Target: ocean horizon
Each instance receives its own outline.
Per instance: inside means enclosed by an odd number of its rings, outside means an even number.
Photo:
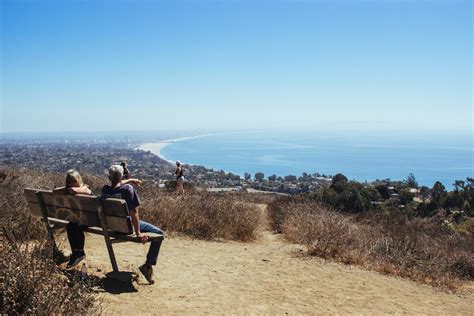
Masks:
[[[186,164],[199,165],[214,169],[241,175],[247,172],[253,175],[257,172],[263,172],[266,177],[274,174],[278,176],[293,175],[300,176],[303,172],[330,175],[342,173],[350,179],[362,182],[380,179],[402,180],[407,178],[409,173],[413,173],[420,185],[432,186],[436,181],[441,181],[450,191],[455,180],[464,180],[468,177],[474,177],[472,135],[421,134],[417,133],[401,135],[396,133],[382,134],[372,132],[358,133],[323,133],[276,131],[241,132],[209,134],[170,140],[153,144],[147,144],[147,149],[167,160],[179,160]]]

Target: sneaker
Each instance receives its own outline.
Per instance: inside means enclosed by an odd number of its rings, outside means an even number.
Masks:
[[[71,256],[68,256],[64,255],[64,253],[58,250],[54,250],[56,251],[53,251],[53,259],[56,264],[61,264],[69,261],[70,257]]]
[[[69,261],[67,265],[67,268],[71,268],[74,267],[82,261],[85,257],[86,256],[84,252],[82,252],[76,253],[78,252],[71,254]]]
[[[151,265],[143,264],[145,265],[140,266],[139,269],[142,274],[143,274],[146,279],[150,284],[154,284],[153,273],[153,269]]]

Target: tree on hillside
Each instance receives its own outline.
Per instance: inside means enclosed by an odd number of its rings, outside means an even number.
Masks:
[[[335,183],[336,188],[332,187],[328,188],[324,188],[321,192],[315,195],[316,199],[320,199],[331,206],[337,209],[352,213],[357,213],[367,211],[374,208],[373,202],[378,201],[381,197],[381,196],[377,189],[364,187],[362,184],[354,181],[348,182],[344,181],[342,177],[342,180]]]
[[[244,179],[246,180],[250,180],[251,178],[251,174],[246,172],[244,174]]]
[[[347,177],[340,173],[338,173],[332,178],[332,182],[330,188],[334,190],[339,193],[340,193],[345,190],[344,189],[348,181]]]
[[[442,205],[447,194],[446,190],[444,186],[441,182],[437,181],[433,186],[432,190],[431,188],[431,192],[432,202],[438,207]]]
[[[261,181],[263,180],[265,176],[264,177],[264,173],[260,172],[256,172],[258,173],[255,173],[255,180]]]
[[[465,185],[464,192],[464,197],[465,205],[464,207],[468,216],[474,216],[474,178],[467,177],[467,184]]]
[[[455,188],[455,190],[453,191],[458,192],[464,190],[465,186],[465,181],[461,180],[455,180],[455,183],[453,185]]]
[[[379,193],[384,200],[385,198],[385,200],[390,198],[390,190],[389,190],[387,185],[383,184],[379,185],[377,185],[376,188]]]
[[[399,195],[400,204],[405,205],[413,201],[414,195],[407,189],[405,189],[401,191]]]
[[[300,178],[301,181],[307,181],[311,179],[311,177],[308,173],[304,172],[303,172],[301,177]]]
[[[297,181],[297,177],[294,175],[288,175],[284,177],[284,180],[288,182],[293,182]]]
[[[461,192],[456,190],[452,192],[448,192],[444,202],[444,207],[448,210],[450,211],[454,209],[462,209],[464,202],[464,200]]]
[[[423,202],[426,202],[430,196],[430,189],[426,186],[422,186],[420,189],[420,195]]]
[[[408,178],[407,176],[406,182],[408,186],[408,187],[413,188],[418,188],[418,183],[413,173],[409,173]]]
[[[269,181],[276,181],[277,177],[274,173],[273,175],[272,175],[268,177]]]

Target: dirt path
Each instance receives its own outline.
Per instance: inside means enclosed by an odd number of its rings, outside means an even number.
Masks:
[[[221,242],[209,242],[180,237],[169,237],[164,241],[156,271],[157,282],[150,286],[142,278],[132,287],[120,288],[113,284],[106,287],[107,291],[99,294],[104,302],[102,311],[109,313],[130,314],[134,313],[199,314],[299,314],[381,314],[390,313],[425,314],[474,315],[474,296],[473,292],[462,294],[450,294],[403,279],[386,276],[373,272],[328,262],[318,258],[310,258],[303,255],[304,250],[301,246],[288,244],[279,236],[264,230],[259,240],[253,243]],[[86,248],[89,273],[101,276],[111,269],[103,237],[95,235],[87,235]],[[126,243],[113,246],[121,269],[135,272],[145,257],[148,246]]]

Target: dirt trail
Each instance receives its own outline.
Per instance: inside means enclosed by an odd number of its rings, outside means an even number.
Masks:
[[[154,285],[146,285],[142,277],[133,287],[121,287],[114,283],[105,285],[106,291],[100,294],[103,301],[103,311],[108,313],[131,314],[135,313],[198,314],[301,314],[381,314],[390,313],[425,314],[474,315],[474,296],[472,292],[461,294],[449,294],[430,287],[403,279],[381,275],[377,273],[304,256],[303,246],[289,244],[263,227],[259,241],[251,243],[201,241],[182,237],[168,237],[163,244],[158,264],[155,270],[157,281]],[[86,240],[87,264],[91,273],[101,277],[111,269],[103,237],[88,234]],[[135,272],[145,257],[148,246],[126,243],[113,245],[121,269]]]

